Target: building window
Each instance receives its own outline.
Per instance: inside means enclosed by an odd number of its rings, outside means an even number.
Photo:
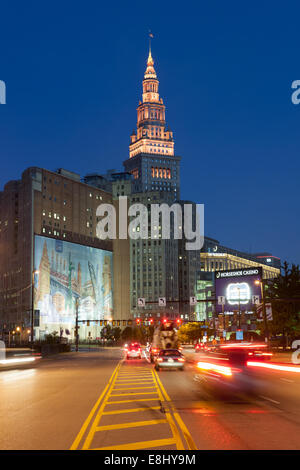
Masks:
[[[139,175],[139,170],[137,169],[135,169],[131,171],[132,175],[133,175],[134,179],[138,179]]]

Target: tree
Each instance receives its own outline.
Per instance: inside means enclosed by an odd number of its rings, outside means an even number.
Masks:
[[[132,328],[128,326],[121,332],[121,336],[122,340],[127,341],[131,340],[132,338]]]
[[[115,341],[118,341],[120,339],[121,333],[121,328],[119,327],[116,327],[112,328],[112,336],[114,337]]]
[[[272,305],[272,312],[273,320],[268,322],[268,329],[272,335],[282,335],[284,341],[283,345],[286,346],[289,339],[292,340],[300,335],[300,270],[299,265],[292,264],[291,267],[286,261],[282,268],[282,274],[267,283],[265,293],[265,303],[270,302]],[[262,332],[264,332],[264,324],[260,322],[259,327]]]
[[[208,336],[210,334],[212,330],[204,329],[202,325],[196,322],[188,322],[190,323],[183,324],[178,331],[178,338],[181,343],[190,342],[192,342],[203,338],[204,334],[204,331],[207,331]]]

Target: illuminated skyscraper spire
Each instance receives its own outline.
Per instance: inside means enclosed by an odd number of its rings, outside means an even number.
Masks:
[[[158,93],[159,83],[154,66],[154,61],[152,55],[151,46],[152,32],[149,35],[149,52],[147,62],[146,70],[144,75],[142,100],[137,109],[137,132],[134,131],[131,136],[131,142],[129,148],[130,158],[142,153],[174,156],[174,145],[172,132],[166,128],[165,113],[165,106]]]

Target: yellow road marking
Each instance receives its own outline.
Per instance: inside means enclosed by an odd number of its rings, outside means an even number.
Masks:
[[[152,377],[150,376],[138,376],[134,377],[130,376],[128,377],[123,377],[119,378],[119,381],[129,381],[144,380],[148,380]]]
[[[164,439],[148,441],[144,441],[126,444],[113,446],[104,447],[96,449],[90,449],[93,450],[139,450],[147,448],[166,446],[175,444],[175,440],[172,438],[168,438],[170,439]]]
[[[183,434],[188,446],[189,450],[197,450],[197,448],[193,440],[191,435],[188,430],[186,426],[178,412],[176,410],[174,406],[171,402],[171,400],[169,396],[164,388],[160,379],[158,375],[155,370],[154,373],[158,383],[159,384],[166,399],[170,404],[172,408],[174,416]]]
[[[127,382],[135,382],[133,383],[148,381],[152,380],[152,377],[146,377],[144,378],[119,378],[117,382],[124,382],[122,383]]]
[[[121,365],[121,361],[119,363],[114,370],[113,373],[110,378],[108,383],[97,401],[91,411],[81,428],[72,445],[70,449],[71,450],[76,450],[88,426],[98,407],[100,403],[111,383],[113,378],[117,372]]]
[[[96,432],[130,428],[142,426],[149,426],[157,424],[169,424],[173,437],[165,439],[159,439],[111,446],[99,448],[99,450],[135,450],[173,445],[179,450],[185,449],[181,436],[180,429],[189,449],[195,450],[196,447],[188,430],[181,417],[173,405],[157,374],[154,370],[144,369],[148,374],[141,374],[141,368],[137,367],[136,372],[131,369],[128,373],[120,368],[123,361],[120,361],[113,373],[107,385],[100,396],[82,427],[79,433],[71,447],[72,450],[77,448],[82,440],[93,417],[94,418],[83,445],[81,449],[90,449]],[[99,425],[102,416],[159,410],[161,410],[161,406],[144,406],[137,408],[125,409],[109,411],[104,411],[107,405],[139,402],[158,401],[162,404],[168,402],[168,406],[165,410],[165,419],[153,419],[108,425]],[[124,397],[129,396],[126,400],[108,401],[113,397]],[[154,398],[145,397],[141,398],[132,398],[137,395],[154,395],[158,395]],[[129,385],[138,385],[132,387]],[[123,393],[114,393],[118,391]]]
[[[98,426],[96,429],[98,431],[115,430],[128,428],[144,426],[160,424],[166,424],[168,420],[164,419],[159,419],[161,420],[155,420],[139,421],[135,422],[123,423],[111,425]]]
[[[161,408],[160,406],[156,406],[154,407],[150,407],[136,408],[121,410],[107,411],[109,412],[103,412],[103,415],[119,414],[132,412],[149,411],[153,410],[157,410]]]
[[[118,375],[121,376],[127,376],[129,375],[136,376],[140,374],[141,375],[150,375],[150,371],[129,371],[127,372],[123,372]]]
[[[120,394],[111,394],[110,397],[129,396],[127,395],[142,395],[157,394],[157,391],[150,392],[150,391],[148,392],[136,392],[133,394],[132,392]]]
[[[103,400],[95,418],[83,445],[82,449],[84,450],[89,448],[93,438],[96,431],[96,428],[100,420],[102,415],[111,391],[113,388],[118,375],[117,373],[116,373],[111,381],[111,382],[107,390],[107,392]]]
[[[108,406],[110,404],[116,404],[127,403],[143,401],[151,401],[158,400],[158,398],[139,398],[141,399],[137,399],[123,400],[113,401],[107,402]]]
[[[166,417],[170,426],[176,445],[177,450],[184,450],[184,446],[180,436],[180,434],[175,423],[171,414],[167,411],[166,412]],[[160,389],[156,380],[156,375],[152,369],[153,378],[155,382],[157,389],[158,394],[162,403],[165,401]]]
[[[135,387],[114,388],[113,391],[130,390],[138,390],[143,389],[141,390],[148,389],[153,389],[157,387],[154,386],[151,386],[147,387]]]

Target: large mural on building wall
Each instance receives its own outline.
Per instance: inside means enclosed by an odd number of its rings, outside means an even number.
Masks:
[[[75,326],[76,310],[78,304],[78,316],[80,321],[109,319],[112,315],[113,304],[112,297],[113,279],[112,252],[86,246],[40,236],[35,236],[35,269],[37,273],[35,277],[34,302],[35,308],[40,311],[40,330],[50,330],[62,328],[71,328]]]

